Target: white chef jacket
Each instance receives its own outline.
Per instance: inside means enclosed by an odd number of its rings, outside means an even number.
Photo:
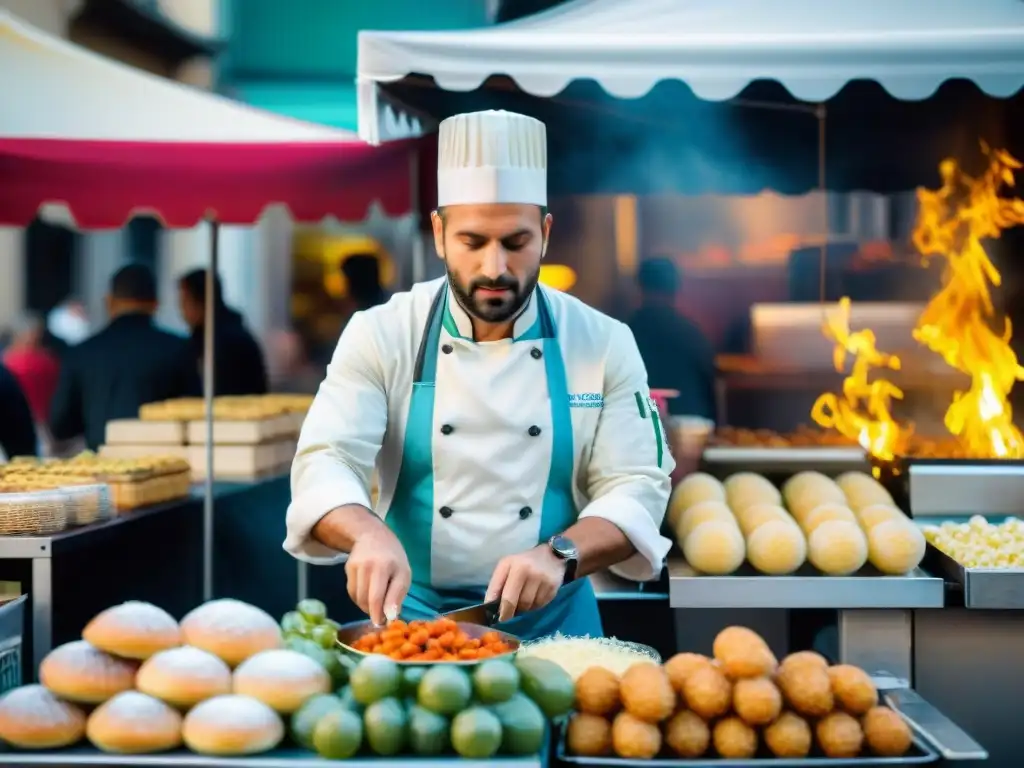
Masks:
[[[473,342],[471,320],[449,292],[448,303],[457,334],[441,329],[441,345],[454,347],[454,353],[437,355],[433,435],[434,498],[455,512],[442,522],[436,516],[432,531],[432,586],[487,584],[498,561],[504,556],[537,546],[541,513],[523,521],[517,512],[525,506],[541,510],[552,455],[550,402],[543,368],[516,358],[530,352],[529,342]],[[370,508],[371,477],[376,467],[380,489],[375,512],[385,520],[399,476],[415,361],[433,300],[448,278],[440,278],[395,295],[385,304],[351,316],[303,425],[291,473],[292,501],[287,511],[285,549],[298,559],[317,564],[336,564],[346,557],[311,538],[311,530],[331,509],[351,503]],[[573,494],[580,517],[601,517],[617,525],[638,552],[611,570],[626,578],[639,581],[658,578],[671,543],[659,533],[671,490],[669,475],[675,466],[648,390],[645,369],[629,327],[591,308],[570,295],[539,286],[549,303],[565,365],[573,433]],[[537,321],[537,302],[534,297],[514,323],[514,336],[520,336]],[[541,429],[540,437],[526,437],[527,426]]]

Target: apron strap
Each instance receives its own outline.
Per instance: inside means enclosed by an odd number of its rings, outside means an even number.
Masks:
[[[433,383],[436,378],[437,348],[439,340],[443,314],[442,303],[446,297],[447,283],[442,286],[433,299],[418,350],[414,371],[413,383]]]

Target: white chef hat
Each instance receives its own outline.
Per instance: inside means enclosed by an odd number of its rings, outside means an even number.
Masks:
[[[453,116],[441,122],[439,129],[438,175],[438,206],[493,203],[511,203],[547,205],[547,153],[545,125],[538,119],[506,111],[483,111]]]

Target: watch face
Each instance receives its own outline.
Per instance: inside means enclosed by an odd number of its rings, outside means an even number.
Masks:
[[[571,540],[563,536],[557,535],[551,538],[549,543],[552,550],[555,554],[564,559],[578,559],[578,551],[575,545]]]

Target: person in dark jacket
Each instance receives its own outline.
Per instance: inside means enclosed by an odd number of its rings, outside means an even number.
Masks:
[[[31,408],[15,376],[4,366],[0,364],[0,449],[8,460],[16,456],[36,456],[38,451],[37,437]]]
[[[678,311],[676,305],[680,287],[680,277],[675,265],[670,259],[658,257],[645,260],[639,268],[637,278],[641,296],[641,305],[628,321],[648,373],[648,382],[651,389],[677,390],[680,396],[668,401],[669,413],[674,416],[695,416],[715,420],[715,371],[714,352],[711,344],[697,325]]]
[[[130,264],[117,272],[112,279],[107,302],[110,321],[100,332],[67,350],[63,359],[57,387],[51,404],[50,431],[56,440],[68,440],[83,434],[87,446],[94,450],[104,443],[106,422],[121,418],[137,418],[140,405],[157,401],[201,394],[200,380],[187,340],[157,327],[151,319],[157,308],[156,282],[152,272],[143,264]]]
[[[224,301],[219,277],[214,276],[214,390],[216,395],[246,395],[265,394],[268,390],[268,380],[263,354],[259,344],[246,327],[240,313],[228,307]],[[191,346],[195,364],[202,370],[204,343],[206,283],[207,270],[198,269],[185,274],[179,281],[181,310],[183,318],[191,330]]]

